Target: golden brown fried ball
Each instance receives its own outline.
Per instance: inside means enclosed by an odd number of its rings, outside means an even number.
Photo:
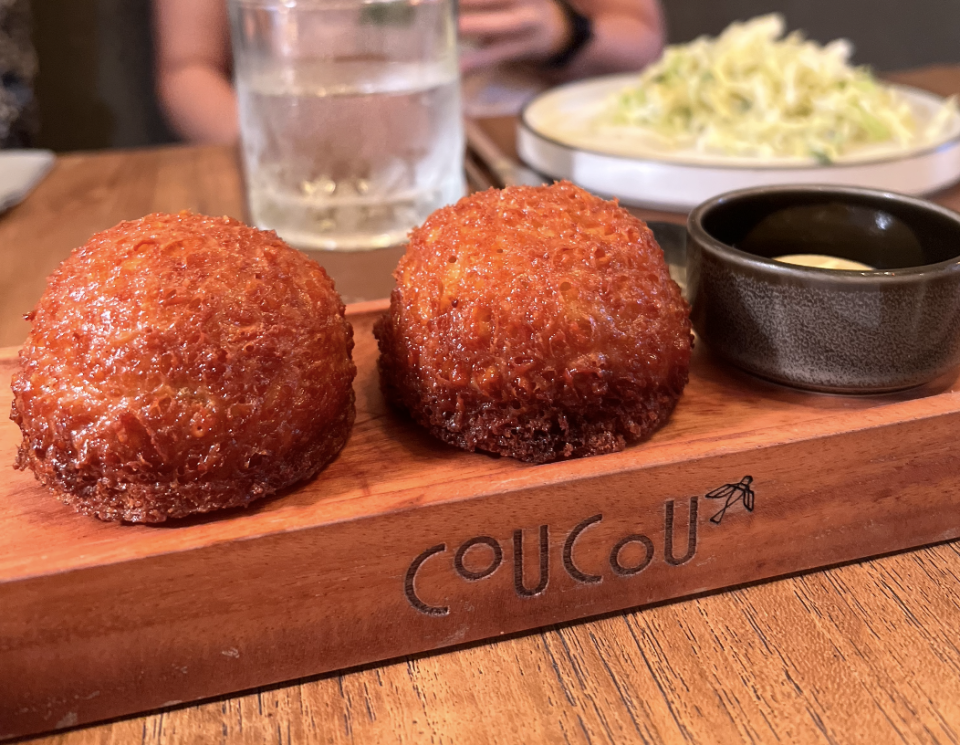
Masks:
[[[100,232],[79,248],[56,270],[31,318],[33,328],[20,354],[20,370],[14,375],[12,417],[24,434],[15,465],[32,469],[40,481],[78,511],[104,519],[150,522],[246,504],[314,475],[343,447],[354,419],[352,328],[344,317],[344,306],[324,270],[269,232],[258,231],[232,219],[185,214],[156,214]]]
[[[604,201],[567,182],[547,187],[518,187],[475,194],[436,212],[412,234],[410,244],[395,273],[397,283],[388,313],[378,324],[381,381],[386,397],[409,411],[414,419],[443,441],[470,451],[482,450],[536,463],[618,451],[658,429],[671,413],[687,381],[691,343],[689,309],[667,271],[663,255],[647,226],[614,203]]]

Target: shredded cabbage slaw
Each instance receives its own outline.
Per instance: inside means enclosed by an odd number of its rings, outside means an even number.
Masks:
[[[950,99],[921,133],[908,103],[893,89],[878,82],[867,68],[850,66],[851,44],[843,38],[821,46],[795,31],[783,38],[786,23],[778,13],[732,24],[716,38],[701,37],[690,43],[667,47],[661,59],[641,73],[637,84],[620,92],[599,118],[598,125],[641,129],[656,136],[663,146],[672,149],[688,148],[699,152],[752,157],[812,157],[825,165],[862,144],[893,142],[906,146],[938,134],[957,111],[955,99]]]

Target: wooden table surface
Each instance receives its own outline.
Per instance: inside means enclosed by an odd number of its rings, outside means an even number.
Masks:
[[[50,735],[34,742],[86,745],[94,743],[295,742],[512,743],[516,742],[621,743],[698,742],[960,742],[960,544],[949,543],[822,571],[447,651],[289,683],[285,685]],[[27,328],[21,317],[37,301],[47,274],[94,231],[150,212],[186,209],[244,217],[242,188],[234,152],[220,148],[175,147],[160,149],[63,156],[35,193],[0,219],[0,347],[22,342]],[[333,273],[348,300],[382,292],[398,252],[334,258]],[[960,68],[931,68],[891,77],[942,93],[960,93]],[[936,200],[960,210],[960,187],[936,196]],[[508,146],[513,136],[507,124],[492,122],[488,128]]]

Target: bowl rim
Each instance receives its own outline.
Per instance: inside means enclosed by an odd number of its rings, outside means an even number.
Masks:
[[[730,202],[765,194],[808,194],[835,195],[839,197],[866,197],[891,203],[908,204],[920,210],[935,213],[955,223],[960,233],[960,213],[930,201],[890,191],[851,186],[841,186],[810,184],[784,184],[772,186],[751,187],[722,193],[700,204],[689,214],[686,225],[688,237],[730,263],[769,274],[825,283],[866,284],[918,281],[928,279],[933,275],[941,275],[960,271],[960,245],[956,257],[932,264],[885,270],[838,270],[790,264],[758,256],[722,242],[707,231],[703,225],[703,219],[711,211]]]
[[[646,156],[624,156],[598,149],[571,144],[544,132],[530,121],[532,108],[550,95],[607,81],[612,83],[622,78],[624,86],[637,77],[637,73],[621,72],[565,82],[548,88],[538,93],[522,106],[518,115],[518,127],[551,144],[573,153],[580,152],[635,163],[662,163],[694,169],[715,169],[720,168],[738,171],[755,171],[764,172],[775,171],[800,172],[820,169],[833,170],[891,163],[924,156],[952,147],[960,143],[960,133],[941,138],[908,153],[892,153],[851,161],[840,160],[825,165],[815,161],[805,162],[770,163],[758,158],[756,163],[745,162],[736,164],[687,162],[652,155]],[[880,84],[887,88],[945,103],[947,97],[912,85],[880,80]]]

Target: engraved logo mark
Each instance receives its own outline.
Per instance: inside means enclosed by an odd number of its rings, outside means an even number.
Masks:
[[[735,484],[726,484],[706,494],[706,499],[725,499],[722,509],[709,519],[718,526],[729,508],[741,501],[748,512],[753,512],[755,504],[755,493],[751,487],[753,480],[753,476],[747,475]]]
[[[426,562],[436,560],[448,566],[457,577],[470,583],[486,580],[496,574],[502,565],[512,563],[512,584],[517,597],[523,599],[536,598],[546,592],[550,584],[551,527],[543,523],[534,535],[525,536],[522,528],[514,530],[512,536],[512,557],[505,557],[501,541],[490,535],[481,535],[467,539],[455,551],[444,542],[432,546],[413,559],[404,577],[404,593],[410,606],[423,615],[440,617],[450,615],[450,606],[428,604],[418,592],[418,574]],[[697,553],[699,524],[701,513],[699,499],[724,500],[721,509],[708,520],[718,526],[727,512],[738,503],[742,503],[747,512],[753,512],[755,505],[752,476],[746,475],[738,482],[721,486],[700,497],[690,497],[686,509],[682,501],[666,500],[661,510],[663,532],[629,533],[613,543],[609,551],[609,566],[614,582],[638,576],[653,563],[659,552],[654,541],[660,537],[662,550],[661,561],[669,567],[679,567],[692,561]],[[580,541],[596,546],[596,540],[586,532],[604,521],[604,515],[599,513],[586,518],[569,529],[563,541],[555,544],[560,550],[559,567],[579,585],[597,586],[605,580],[604,574],[587,572],[591,556],[595,562],[596,553],[582,547],[577,560],[577,547]],[[467,565],[467,555],[472,556],[471,567]],[[504,540],[508,552],[511,541]]]
[[[465,540],[452,555],[452,567],[456,575],[469,582],[484,580],[494,575],[504,562],[504,551],[499,541],[492,536],[482,535]],[[526,578],[524,555],[529,548],[522,529],[513,532],[513,587],[518,598],[527,599],[540,596],[547,590],[550,582],[549,525],[540,525],[537,545],[538,570],[535,585],[532,577]],[[675,526],[674,500],[669,500],[664,504],[663,521],[663,561],[670,566],[680,566],[692,560],[697,550],[698,510],[698,497],[691,497],[685,525]],[[615,578],[627,578],[639,575],[653,562],[656,552],[654,542],[647,535],[632,533],[615,542],[609,553],[609,564]],[[604,581],[603,575],[588,572],[576,559],[576,546],[587,530],[603,521],[603,514],[596,514],[583,520],[569,530],[561,545],[561,567],[578,584],[595,585]],[[421,614],[437,617],[450,615],[450,607],[443,605],[432,605],[424,601],[417,588],[418,574],[426,562],[448,552],[447,543],[440,543],[425,550],[412,561],[404,577],[404,593],[409,604]],[[469,569],[464,559],[475,550],[486,554],[486,558],[476,557],[483,563],[480,569]],[[642,557],[627,564],[623,555],[630,544],[637,544],[642,550]],[[681,543],[686,532],[685,552],[677,557],[675,531],[679,534]]]
[[[601,575],[596,575],[585,573],[576,566],[573,560],[573,551],[574,545],[582,532],[592,525],[602,521],[602,514],[598,514],[584,520],[572,529],[564,543],[562,556],[564,568],[576,581],[587,584],[601,583],[602,579]]]
[[[418,611],[426,615],[437,616],[444,616],[449,614],[449,606],[432,606],[424,603],[416,593],[414,582],[417,574],[424,562],[432,556],[446,551],[446,544],[442,543],[427,549],[413,560],[405,576],[404,589],[408,602]]]

